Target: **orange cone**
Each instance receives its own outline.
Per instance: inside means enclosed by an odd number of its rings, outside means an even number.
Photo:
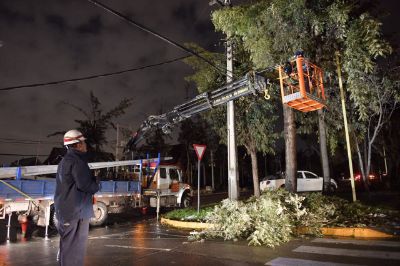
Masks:
[[[19,215],[18,218],[19,223],[20,223],[22,234],[22,239],[26,240],[26,234],[28,226],[28,217],[25,215]]]
[[[22,237],[24,239],[26,238],[26,234],[28,226],[28,222],[27,221],[25,222],[21,222],[20,225],[21,225]]]

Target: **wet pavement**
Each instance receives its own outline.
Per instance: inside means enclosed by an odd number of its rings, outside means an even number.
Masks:
[[[400,240],[382,241],[372,241],[349,239],[309,238],[295,239],[274,249],[266,247],[249,247],[246,241],[236,241],[210,240],[194,242],[188,241],[190,230],[180,230],[162,225],[156,221],[154,212],[143,216],[138,213],[138,212],[111,215],[108,224],[102,227],[93,227],[90,231],[85,261],[85,266],[100,265],[280,265],[317,266],[336,265],[340,266],[349,265],[400,265]],[[18,221],[12,221],[13,226],[10,243],[5,242],[5,221],[0,219],[0,266],[39,265],[59,265],[56,261],[59,239],[55,230],[51,229],[49,239],[44,239],[44,232],[43,228],[32,227],[29,241],[22,241],[19,232]],[[226,197],[223,193],[211,197]],[[204,205],[208,201],[205,196]],[[212,198],[211,202],[217,200]]]
[[[236,241],[210,240],[190,242],[188,238],[190,231],[179,230],[162,225],[154,218],[148,217],[133,217],[127,222],[115,222],[104,227],[91,228],[89,236],[87,253],[85,260],[85,266],[100,265],[252,265],[381,265],[400,265],[400,241],[393,241],[340,240],[313,238],[296,239],[274,249],[265,247],[249,247],[246,241]],[[53,234],[48,241],[40,237],[35,237],[29,241],[4,244],[0,245],[0,266],[7,265],[57,265],[56,258],[58,247],[58,236]]]

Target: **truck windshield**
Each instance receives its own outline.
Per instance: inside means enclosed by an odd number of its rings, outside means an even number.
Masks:
[[[169,175],[171,180],[174,180],[179,181],[179,175],[177,169],[170,168],[169,171]]]
[[[166,168],[160,168],[160,178],[161,178],[165,179],[166,177]]]

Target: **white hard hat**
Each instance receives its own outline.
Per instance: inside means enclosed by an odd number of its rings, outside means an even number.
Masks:
[[[81,132],[75,129],[71,130],[70,130],[65,133],[63,141],[64,141],[64,145],[68,145],[80,142],[86,140],[86,139]]]

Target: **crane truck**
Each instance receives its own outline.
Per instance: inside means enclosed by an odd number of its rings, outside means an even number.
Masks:
[[[130,181],[101,181],[101,190],[95,194],[95,202],[94,206],[95,216],[91,221],[92,226],[104,223],[108,213],[118,212],[125,206],[139,207],[176,206],[186,207],[190,205],[192,193],[192,189],[189,185],[182,182],[182,171],[175,165],[162,163],[160,158],[139,160],[89,163],[89,168],[96,169],[114,167],[128,167],[134,179]],[[8,167],[0,168],[0,219],[4,219],[8,214],[9,224],[13,213],[17,214],[20,221],[30,215],[38,225],[46,227],[46,236],[50,221],[54,216],[51,211],[54,202],[55,180],[48,179],[44,180],[24,180],[24,178],[56,173],[57,165],[44,165],[40,166]],[[150,116],[141,125],[138,131],[133,135],[126,147],[126,151],[132,151],[140,141],[144,139],[153,130],[159,128],[165,133],[169,133],[173,125],[196,114],[206,111],[235,99],[252,94],[256,95],[265,92],[266,84],[264,77],[252,73],[211,92],[202,93],[193,99],[175,107],[172,111],[156,116]]]
[[[96,217],[92,220],[92,224],[100,224],[104,222],[108,212],[116,212],[126,205],[137,207],[148,206],[152,207],[169,206],[189,206],[192,193],[190,185],[182,183],[182,172],[174,165],[160,164],[161,160],[159,159],[95,163],[89,165],[91,169],[118,166],[126,166],[133,167],[133,173],[138,173],[138,178],[133,181],[101,181],[102,189],[96,194],[94,206]],[[173,110],[163,114],[149,116],[132,135],[125,148],[126,153],[133,151],[139,142],[148,136],[150,132],[156,129],[160,129],[166,134],[170,133],[172,126],[195,115],[244,96],[263,94],[268,99],[267,83],[264,77],[252,72],[239,79],[229,83],[220,88],[210,92],[205,92],[186,102],[173,108]],[[38,224],[46,226],[46,233],[49,223],[55,187],[55,180],[1,180],[4,178],[55,173],[57,165],[49,166],[33,166],[14,168],[0,168],[0,219],[9,214],[9,223],[13,211],[20,215],[34,215]],[[283,103],[302,112],[314,111],[324,107],[325,98],[322,80],[322,70],[309,62],[301,56],[290,62],[292,69],[289,73],[282,66],[278,67],[282,99]],[[152,169],[153,174],[143,177],[143,165],[148,169]]]
[[[94,196],[94,210],[95,216],[89,221],[92,226],[102,225],[106,220],[109,213],[119,213],[129,208],[162,207],[187,207],[191,205],[192,188],[187,184],[183,183],[182,171],[178,165],[165,163],[172,157],[158,158],[151,159],[107,162],[88,163],[91,170],[106,168],[119,167],[122,178],[115,180],[100,181],[100,189]],[[9,167],[0,168],[0,219],[8,218],[8,236],[13,213],[17,215],[19,221],[27,221],[28,217],[37,225],[46,227],[45,233],[47,237],[49,224],[56,221],[53,209],[55,186],[55,178],[44,176],[56,173],[57,165]]]

